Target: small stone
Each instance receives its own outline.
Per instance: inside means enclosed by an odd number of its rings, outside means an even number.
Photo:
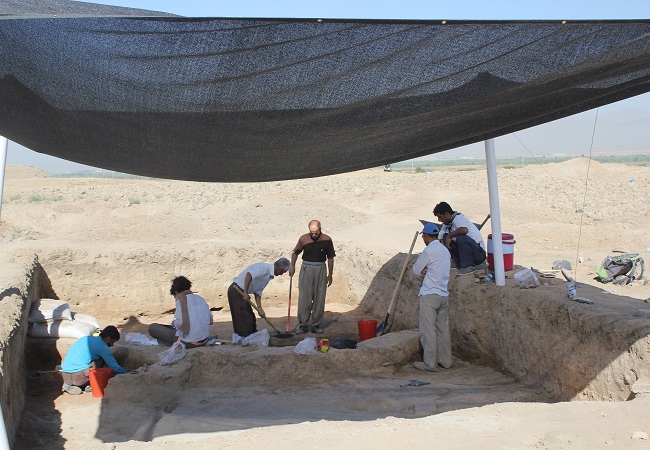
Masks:
[[[648,435],[646,432],[638,431],[637,431],[632,434],[631,438],[634,439],[648,440]]]

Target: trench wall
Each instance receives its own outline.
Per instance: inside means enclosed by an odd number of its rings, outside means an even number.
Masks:
[[[10,445],[12,445],[25,404],[26,376],[24,357],[26,340],[27,324],[27,317],[33,300],[37,298],[43,292],[48,292],[48,280],[35,254],[21,254],[10,258],[5,255],[0,258],[2,266],[0,273],[0,399],[6,430]]]
[[[650,322],[647,315],[638,311],[649,308],[642,300],[602,293],[602,289],[586,285],[580,287],[579,294],[596,301],[594,306],[567,300],[566,282],[562,279],[542,279],[543,285],[533,289],[520,289],[513,277],[517,267],[507,275],[505,288],[482,283],[472,276],[456,277],[454,270],[450,279],[450,325],[454,354],[464,360],[485,365],[514,376],[525,384],[542,386],[550,396],[559,400],[585,399],[606,400],[626,400],[633,396],[631,386],[637,379],[650,377]],[[403,253],[384,259],[375,254],[364,259],[364,251],[350,252],[352,258],[349,277],[359,284],[367,276],[366,288],[359,305],[371,316],[383,320],[406,257]],[[418,295],[421,279],[413,274],[411,269],[417,255],[411,257],[402,282],[394,309],[389,321],[394,332],[418,327]]]
[[[551,396],[559,400],[580,399],[626,400],[632,396],[630,385],[650,372],[650,326],[646,317],[637,313],[644,303],[628,298],[617,306],[587,305],[567,301],[563,282],[558,280],[536,289],[521,291],[510,278],[504,288],[478,283],[470,276],[450,279],[450,324],[455,355],[467,361],[487,365],[516,377],[525,384],[543,386]],[[13,437],[24,406],[26,319],[32,300],[39,297],[56,297],[71,301],[71,309],[81,312],[103,311],[109,316],[157,314],[172,305],[167,291],[170,278],[183,273],[194,281],[198,291],[214,305],[225,302],[225,290],[236,272],[255,261],[273,261],[282,255],[275,254],[274,246],[258,246],[258,250],[198,245],[180,248],[135,248],[131,246],[109,252],[80,248],[50,249],[28,257],[13,256],[9,264],[3,266],[0,305],[4,325],[0,330],[0,382],[2,386],[2,405],[9,436]],[[339,246],[335,272],[335,289],[328,291],[328,300],[358,306],[370,317],[383,320],[406,257],[344,243]],[[401,286],[394,311],[391,316],[392,331],[413,330],[417,325],[417,295],[421,279],[411,273],[412,258]],[[288,278],[279,277],[269,289],[267,299],[285,302]],[[206,252],[217,256],[214,264],[206,264]],[[230,268],[220,264],[220,260],[231,261]],[[241,265],[233,270],[232,261]]]

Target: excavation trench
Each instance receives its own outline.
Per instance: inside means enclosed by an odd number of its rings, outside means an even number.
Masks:
[[[22,382],[27,392],[22,423],[17,435],[17,449],[72,441],[79,445],[95,440],[107,442],[183,439],[185,433],[207,433],[318,420],[372,420],[390,416],[412,418],[499,402],[577,400],[581,399],[626,400],[634,396],[631,386],[648,372],[650,327],[641,300],[603,295],[598,289],[583,285],[582,294],[597,301],[593,306],[567,301],[562,280],[550,279],[537,289],[520,290],[511,276],[503,288],[476,282],[472,277],[452,278],[450,285],[450,315],[455,367],[434,374],[415,371],[411,363],[419,357],[416,300],[420,279],[407,275],[401,288],[391,334],[361,342],[356,350],[331,350],[327,353],[305,356],[292,352],[302,336],[285,340],[273,338],[269,347],[215,346],[191,350],[185,359],[169,367],[157,364],[160,347],[140,347],[120,341],[114,348],[114,355],[129,370],[138,369],[138,373],[112,378],[101,401],[85,394],[79,397],[60,394],[60,376],[54,372],[32,377],[36,370],[52,370],[75,340],[23,338]],[[95,315],[103,325],[114,324],[124,332],[146,332],[147,324],[171,319],[160,313],[174,305],[166,291],[172,276],[183,274],[195,282],[196,289],[214,307],[227,307],[225,292],[233,274],[202,266],[203,255],[198,247],[183,254],[152,249],[132,249],[107,253],[71,248],[39,251],[38,259],[27,259],[27,282],[12,299],[21,303],[23,317],[35,297],[56,297],[67,300],[74,311]],[[323,338],[358,337],[357,321],[365,317],[382,320],[406,254],[383,255],[348,246],[346,254],[351,256],[337,264],[336,288],[329,291]],[[277,278],[268,289],[265,306],[269,319],[284,329],[289,279]],[[228,308],[215,313],[214,334],[229,340],[232,329]],[[269,253],[237,255],[240,259],[271,260]],[[14,329],[16,335],[26,336],[26,319],[21,316]],[[227,255],[233,248],[203,246],[203,251]],[[414,379],[430,383],[419,387],[399,385]],[[80,432],[78,420],[94,424]],[[141,368],[145,362],[150,367],[146,373]]]

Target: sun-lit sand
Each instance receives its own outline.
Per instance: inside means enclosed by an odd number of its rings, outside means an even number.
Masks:
[[[399,299],[394,333],[362,343],[358,349],[304,357],[290,351],[301,338],[272,339],[272,347],[261,349],[227,346],[202,349],[171,368],[155,365],[157,349],[134,348],[121,342],[116,347],[132,369],[151,362],[151,371],[110,381],[104,401],[87,396],[60,395],[55,374],[30,381],[26,411],[17,442],[19,448],[64,448],[175,449],[180,445],[197,449],[313,446],[335,448],[391,447],[414,448],[648,448],[649,399],[638,385],[636,399],[626,402],[578,401],[557,403],[557,394],[456,355],[454,369],[433,374],[418,372],[409,365],[418,353],[413,304],[419,280],[408,272]],[[234,276],[251,263],[287,256],[312,217],[320,220],[337,247],[334,281],[327,297],[325,336],[358,338],[357,321],[367,316],[382,321],[405,255],[422,219],[433,220],[432,207],[443,199],[477,223],[489,213],[485,168],[439,168],[428,174],[369,170],[325,178],[253,184],[212,184],[157,180],[75,179],[52,178],[32,168],[8,166],[0,230],[4,261],[18,261],[23,254],[37,253],[57,296],[68,301],[74,311],[94,315],[103,325],[115,324],[124,332],[146,332],[147,324],[171,318],[161,313],[174,305],[168,291],[172,276],[187,275],[212,307],[223,307],[215,316],[214,333],[227,340],[232,332],[225,291]],[[602,285],[593,280],[595,266],[612,251],[640,252],[650,261],[650,167],[590,163],[588,183],[584,183],[589,161],[574,159],[563,163],[498,170],[503,231],[515,235],[515,264],[549,270],[555,260],[566,259],[577,269],[575,276],[602,306],[612,297],[612,309],[650,299],[650,285],[642,281],[629,286]],[[289,278],[282,275],[269,284],[263,302],[271,321],[283,331],[286,325]],[[537,299],[557,299],[564,280],[550,279],[534,291]],[[32,349],[29,370],[46,362],[41,349]],[[429,381],[429,386],[399,388],[409,378]],[[293,283],[291,326],[295,325],[298,291]],[[48,350],[64,352],[71,342],[62,341]],[[485,239],[491,231],[489,221],[482,230]],[[424,245],[418,241],[413,252],[419,253]]]

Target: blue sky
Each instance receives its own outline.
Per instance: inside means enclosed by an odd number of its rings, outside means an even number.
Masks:
[[[345,0],[312,1],[308,0],[115,0],[94,2],[110,5],[162,11],[189,17],[244,17],[390,19],[504,20],[581,19],[650,19],[650,1],[632,0],[607,1],[595,0],[498,1],[472,0],[458,1],[410,0]],[[556,153],[589,153],[597,110],[593,110],[516,133],[498,138],[496,142],[497,155],[545,154]],[[650,151],[650,93],[599,108],[593,148],[594,152],[631,151]],[[86,169],[87,167],[31,151],[10,142],[7,163],[35,166],[51,173],[68,172]],[[441,153],[436,157],[484,156],[484,148],[482,142]]]

